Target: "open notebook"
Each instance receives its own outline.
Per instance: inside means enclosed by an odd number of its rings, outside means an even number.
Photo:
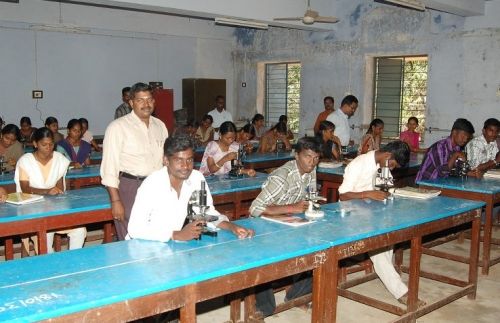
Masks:
[[[484,178],[487,178],[500,179],[500,169],[490,169],[492,170],[488,170],[484,175]]]
[[[318,165],[318,167],[325,168],[337,168],[342,166],[344,164],[341,162],[320,162]]]
[[[8,194],[6,202],[9,203],[17,205],[27,204],[41,200],[44,198],[42,195],[38,195],[25,193],[16,192],[18,193],[12,193]]]
[[[293,215],[277,215],[275,216],[269,217],[265,216],[261,216],[261,218],[269,221],[283,224],[296,227],[312,223],[315,222],[304,218],[304,217]]]
[[[440,195],[441,191],[439,190],[424,189],[420,188],[412,187],[406,186],[408,187],[400,188],[396,188],[393,194],[393,195],[403,197],[421,199],[427,199],[435,197],[439,195]]]

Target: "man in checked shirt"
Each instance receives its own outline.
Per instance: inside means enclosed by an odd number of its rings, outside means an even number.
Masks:
[[[262,215],[269,216],[288,214],[296,214],[305,212],[309,204],[305,200],[307,187],[316,187],[316,166],[319,160],[321,151],[321,144],[313,137],[305,137],[298,140],[295,155],[295,160],[290,161],[272,172],[262,187],[262,191],[252,203],[250,210],[251,216],[257,217]],[[269,284],[265,284],[256,292],[256,305],[257,309],[265,317],[273,314],[276,306],[273,290]],[[299,275],[293,278],[295,282],[291,288],[287,291],[285,300],[290,300],[307,294],[312,292],[312,279],[310,275]]]

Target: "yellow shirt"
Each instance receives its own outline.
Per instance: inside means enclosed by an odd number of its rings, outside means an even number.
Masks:
[[[132,112],[111,122],[106,130],[103,145],[103,157],[100,171],[103,185],[118,188],[119,182],[119,172],[125,172],[137,176],[147,176],[162,167],[163,151],[163,147],[165,140],[168,136],[168,131],[164,123],[160,120],[154,117],[150,117],[148,126],[142,121],[137,116],[134,112]]]

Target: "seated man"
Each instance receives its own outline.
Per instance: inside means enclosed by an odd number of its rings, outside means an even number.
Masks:
[[[321,152],[321,144],[313,137],[305,137],[298,140],[295,152],[295,160],[290,161],[272,172],[262,187],[262,191],[252,203],[250,209],[250,214],[255,217],[263,215],[268,216],[303,213],[308,208],[308,202],[305,200],[307,187],[316,187],[316,166],[319,160]],[[261,312],[263,316],[267,316],[272,315],[276,307],[274,295],[271,286],[266,284],[256,294],[256,302],[257,310]],[[285,300],[289,300],[312,292],[312,281],[310,276],[303,279],[300,275],[295,278],[295,284],[287,291]]]
[[[496,167],[500,164],[500,157],[499,150],[496,143],[496,139],[499,133],[500,127],[500,120],[493,118],[485,120],[481,135],[471,140],[466,146],[467,156],[469,163],[472,168],[476,168],[483,172],[487,171]]]
[[[466,156],[461,150],[471,138],[474,133],[474,127],[467,119],[459,118],[454,123],[449,137],[438,141],[431,146],[426,153],[416,178],[416,182],[421,180],[434,179],[442,177],[448,177],[457,160],[461,159],[466,162]],[[477,177],[481,176],[481,173],[477,168],[470,171],[467,175],[470,176]]]
[[[377,173],[380,165],[384,165],[387,160],[389,161],[389,166],[391,170],[398,167],[405,167],[409,161],[410,150],[409,145],[401,141],[395,141],[388,144],[383,148],[379,150],[371,151],[356,158],[346,167],[342,184],[339,188],[340,200],[363,199],[368,199],[382,201],[389,195],[386,192],[375,190],[373,180]],[[408,288],[402,281],[400,276],[392,264],[393,250],[391,246],[389,249],[378,250],[369,253],[375,271],[389,292],[402,304],[406,304]],[[426,304],[419,300],[419,306]]]
[[[200,189],[201,183],[206,178],[198,171],[193,169],[194,152],[192,139],[183,135],[169,137],[165,142],[164,147],[163,167],[159,170],[154,172],[146,178],[138,190],[128,226],[128,239],[144,239],[165,242],[171,239],[182,241],[197,239],[201,234],[203,222],[199,220],[190,223],[183,227],[187,216],[187,206],[193,192]],[[217,221],[210,223],[222,229],[231,231],[239,238],[246,238],[254,235],[253,230],[246,229],[228,221],[227,217],[220,214],[214,209],[212,197],[207,185],[207,197],[208,213],[220,217]]]

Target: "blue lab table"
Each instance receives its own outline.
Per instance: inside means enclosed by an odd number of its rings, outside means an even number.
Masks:
[[[109,243],[112,239],[112,222],[113,220],[110,209],[109,197],[105,188],[99,187],[75,190],[71,190],[61,195],[51,196],[45,196],[43,200],[23,205],[12,205],[7,203],[0,205],[0,237],[9,237],[19,235],[36,233],[38,237],[39,254],[47,253],[46,232],[64,228],[81,226],[86,224],[104,222],[104,241]],[[12,239],[6,239],[6,259],[12,259]]]
[[[90,155],[90,160],[91,164],[101,164],[102,158],[102,152],[98,152],[93,150]]]
[[[345,166],[341,166],[336,168],[327,168],[317,167],[317,180],[322,182],[322,188],[321,195],[325,197],[330,201],[337,202],[339,198],[338,193],[338,189],[342,183],[345,170]],[[396,187],[414,186],[414,181],[424,157],[424,153],[410,153],[410,161],[408,167],[395,169],[392,172],[394,179],[394,183]]]
[[[8,262],[0,264],[3,279],[0,283],[0,321],[34,321],[48,319],[55,321],[81,321],[85,320],[119,321],[133,320],[180,307],[181,322],[196,322],[195,303],[228,294],[305,271],[313,270],[313,305],[312,322],[335,322],[337,298],[337,273],[339,260],[400,242],[411,240],[409,299],[409,311],[406,315],[418,317],[429,312],[429,307],[424,307],[425,313],[416,309],[420,268],[421,238],[426,235],[469,222],[473,223],[469,278],[457,296],[445,299],[451,301],[465,295],[475,296],[477,280],[477,260],[479,240],[479,210],[485,203],[442,197],[419,202],[401,198],[384,204],[380,202],[353,201],[324,205],[326,217],[319,221],[297,228],[260,219],[238,220],[239,224],[255,230],[256,236],[251,239],[238,240],[230,233],[222,230],[216,238],[205,236],[199,241],[161,243],[136,240],[125,241]]]
[[[248,204],[256,198],[260,192],[262,185],[268,177],[268,174],[262,173],[257,173],[255,177],[250,177],[246,175],[238,177],[234,177],[227,175],[214,175],[206,177],[209,188],[213,197],[214,203],[218,210],[228,215],[231,220],[239,219],[240,217],[248,214]]]
[[[67,187],[77,189],[86,186],[100,185],[100,165],[91,165],[81,168],[73,168],[68,170],[66,177]],[[15,192],[16,190],[14,179],[14,172],[10,172],[5,174],[0,175],[0,186],[5,187],[8,193]]]
[[[460,198],[464,198],[486,202],[485,213],[485,218],[483,240],[483,250],[481,266],[482,266],[482,273],[486,275],[489,273],[489,267],[500,262],[500,257],[490,259],[491,244],[500,245],[500,239],[492,239],[493,215],[493,208],[495,204],[500,203],[500,180],[496,179],[484,178],[480,179],[472,178],[446,177],[448,178],[440,178],[433,180],[423,180],[418,182],[419,186],[425,188],[440,189],[443,195]]]
[[[250,168],[256,170],[263,170],[269,168],[274,168],[279,167],[286,163],[286,162],[295,158],[294,153],[290,152],[282,152],[278,153],[252,153],[247,155],[243,161],[245,168]]]

